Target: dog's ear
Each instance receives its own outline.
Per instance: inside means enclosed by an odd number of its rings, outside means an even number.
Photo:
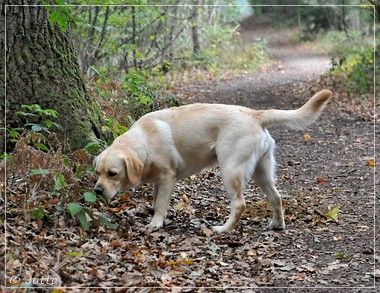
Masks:
[[[130,155],[124,157],[124,161],[126,166],[128,180],[135,186],[139,183],[141,178],[144,165],[143,164],[140,159],[139,160],[136,156]]]

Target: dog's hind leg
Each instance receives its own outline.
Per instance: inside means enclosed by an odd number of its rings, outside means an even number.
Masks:
[[[222,226],[214,226],[213,230],[220,233],[232,231],[237,225],[246,206],[243,194],[244,190],[245,176],[246,166],[242,165],[237,167],[230,164],[227,168],[221,165],[221,169],[222,177],[226,192],[230,199],[230,205],[231,209],[229,217],[226,223]]]
[[[274,141],[264,156],[257,162],[253,177],[256,182],[267,196],[268,199],[272,206],[273,212],[273,218],[269,228],[274,229],[285,229],[285,224],[283,215],[282,204],[282,200],[280,195],[275,186],[274,172],[275,162],[273,153]]]

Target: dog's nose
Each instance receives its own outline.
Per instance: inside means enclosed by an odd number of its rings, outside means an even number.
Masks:
[[[102,187],[96,187],[95,186],[94,191],[97,195],[102,195],[104,190]]]

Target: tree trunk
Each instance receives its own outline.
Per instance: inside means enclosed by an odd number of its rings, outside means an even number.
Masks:
[[[22,104],[37,104],[46,109],[55,109],[58,113],[58,123],[63,127],[63,131],[57,131],[58,137],[63,144],[66,151],[81,148],[95,137],[103,138],[100,129],[101,120],[98,108],[92,103],[86,91],[79,67],[76,52],[69,34],[64,32],[57,26],[49,23],[47,10],[42,6],[22,6],[23,0],[9,0],[8,3],[20,6],[2,6],[0,16],[2,24],[6,16],[6,40],[4,35],[0,35],[0,50],[4,51],[4,43],[6,42],[6,99],[1,99],[0,108],[3,114],[6,109],[6,128],[22,127],[26,122],[16,115]],[[4,141],[0,143],[1,154],[5,151]],[[0,58],[0,69],[4,68],[4,58]],[[30,4],[34,5],[37,1],[33,0]],[[1,79],[5,76],[2,71]],[[3,118],[1,123],[4,128]],[[7,146],[9,152],[11,146]]]
[[[191,28],[192,30],[193,51],[193,54],[198,54],[201,48],[200,42],[199,25],[199,7],[197,6],[193,6],[192,26]],[[199,5],[200,1],[198,0],[193,0],[193,4],[195,5]]]

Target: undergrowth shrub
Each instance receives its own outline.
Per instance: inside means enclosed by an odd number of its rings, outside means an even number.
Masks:
[[[316,42],[313,42],[313,47],[319,51],[327,54],[332,57],[332,66],[330,70],[326,75],[324,82],[327,82],[327,85],[339,90],[341,97],[345,97],[346,103],[351,105],[351,109],[357,109],[362,115],[369,116],[373,115],[373,96],[375,88],[380,90],[380,83],[379,79],[375,79],[375,70],[378,75],[380,68],[379,64],[375,65],[374,60],[379,58],[379,45],[374,51],[373,36],[365,36],[353,31],[341,32],[343,31],[331,31],[325,34],[319,35]]]
[[[15,145],[13,152],[0,161],[0,188],[5,187],[5,182],[1,182],[4,177],[7,181],[7,203],[9,219],[22,215],[24,223],[28,224],[32,222],[40,227],[48,223],[57,225],[59,219],[66,224],[69,216],[78,221],[83,229],[88,229],[95,226],[104,225],[109,228],[116,229],[117,225],[112,223],[97,210],[100,206],[96,195],[91,192],[95,178],[92,165],[92,156],[84,149],[80,149],[68,154],[63,153],[62,146],[55,133],[51,129],[55,122],[43,120],[41,124],[29,122],[27,118],[37,119],[39,115],[44,117],[51,111],[42,109],[36,104],[32,108],[24,106],[23,108],[33,109],[32,115],[22,114],[27,121],[14,137]],[[73,206],[81,207],[80,213],[73,214]],[[57,113],[53,113],[55,118]],[[30,125],[31,129],[27,129]]]
[[[344,79],[344,83],[348,91],[352,91],[357,92],[361,94],[372,94],[374,90],[374,85],[376,88],[380,88],[380,83],[379,79],[375,80],[375,74],[374,69],[376,72],[380,72],[380,66],[377,64],[375,69],[375,64],[374,59],[378,59],[379,55],[378,50],[374,53],[374,49],[371,48],[366,50],[360,51],[354,53],[348,54],[343,57],[334,60],[333,65],[330,71],[330,74],[336,76],[342,76]]]
[[[94,76],[88,78],[87,87],[88,91],[95,103],[99,104],[107,123],[103,127],[103,131],[108,131],[112,133],[112,137],[115,138],[127,131],[130,126],[144,114],[163,108],[178,105],[176,99],[168,93],[171,85],[160,70],[132,70],[124,74],[108,75],[105,68],[96,69]]]
[[[318,34],[316,37],[316,42],[312,42],[314,48],[319,52],[334,56],[344,56],[350,54],[356,53],[367,49],[373,48],[373,37],[369,36],[366,37],[355,31],[349,31],[346,33],[343,31],[327,31],[329,32]]]
[[[249,44],[244,44],[240,37],[239,32],[230,27],[226,27],[214,26],[204,31],[206,43],[203,49],[198,53],[193,56],[193,64],[213,73],[218,76],[225,74],[239,74],[246,71],[259,69],[264,64],[269,62],[269,59],[267,55],[267,43],[263,41],[254,42]]]

